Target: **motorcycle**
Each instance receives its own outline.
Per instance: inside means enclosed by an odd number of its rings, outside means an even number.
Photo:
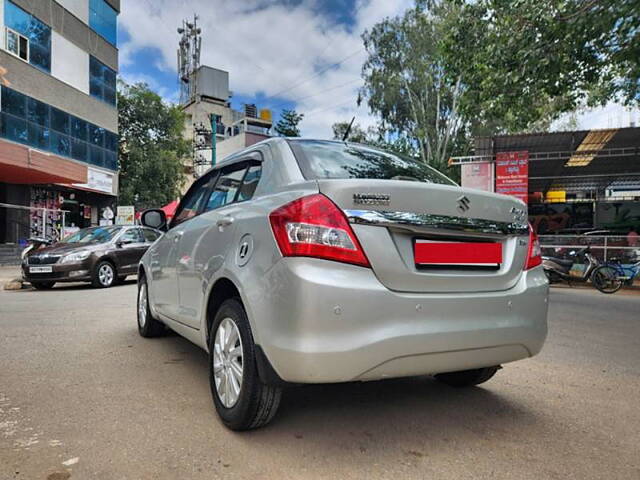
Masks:
[[[36,237],[32,237],[28,239],[28,243],[26,247],[22,250],[21,254],[21,258],[24,263],[26,258],[31,251],[40,249],[41,247],[51,245],[51,241],[45,238]]]
[[[583,283],[590,281],[593,272],[600,264],[598,260],[591,253],[590,246],[578,251],[573,250],[568,253],[569,258],[564,258],[549,256],[542,256],[542,263],[544,271],[551,284],[566,281],[570,286],[572,282]],[[571,270],[576,261],[576,260],[583,258],[586,260],[586,267],[580,275],[571,275]]]

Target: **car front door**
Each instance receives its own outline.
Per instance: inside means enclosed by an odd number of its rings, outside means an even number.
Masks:
[[[147,246],[141,231],[139,227],[129,227],[115,240],[116,247],[113,252],[116,259],[117,267],[119,276],[122,276],[136,273],[138,262],[146,250]]]
[[[149,287],[151,297],[157,310],[162,314],[177,321],[179,304],[178,283],[176,269],[179,260],[178,251],[180,238],[183,234],[185,225],[195,218],[199,214],[203,199],[208,190],[209,177],[202,177],[196,181],[182,199],[169,226],[169,230],[149,248],[149,259],[152,281]]]
[[[194,328],[200,328],[207,279],[212,277],[224,264],[225,259],[233,250],[234,235],[236,228],[235,218],[244,206],[238,202],[249,198],[242,198],[241,193],[248,190],[242,187],[248,171],[253,171],[260,166],[246,161],[242,161],[221,169],[204,202],[202,215],[190,222],[181,238],[179,256],[184,260],[177,268],[180,302],[180,321]]]

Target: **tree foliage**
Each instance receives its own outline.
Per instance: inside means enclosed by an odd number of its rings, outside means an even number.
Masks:
[[[640,0],[479,0],[474,2],[435,2],[457,4],[459,8],[446,10],[440,45],[443,62],[449,75],[462,81],[463,93],[460,105],[461,113],[476,124],[500,131],[518,131],[532,128],[539,122],[544,124],[565,112],[570,112],[581,106],[602,104],[614,100],[629,104],[639,104],[640,97]],[[434,2],[419,2],[426,5],[425,15],[434,11]]]
[[[285,110],[282,111],[280,118],[275,127],[276,132],[281,136],[290,137],[300,137],[300,131],[298,126],[303,119],[304,114],[300,114],[293,110]]]
[[[616,101],[629,105],[640,105],[640,0],[417,0],[416,6],[400,17],[385,19],[363,34],[363,39],[369,55],[363,67],[364,86],[362,92],[372,112],[381,118],[383,129],[405,137],[418,146],[423,160],[442,170],[449,155],[468,153],[470,136],[548,129],[553,121],[563,114],[585,107]]]
[[[185,179],[183,161],[189,150],[189,143],[181,137],[184,124],[184,114],[178,106],[167,104],[145,84],[130,85],[120,82],[118,93],[118,114],[120,138],[119,152],[120,172],[120,194],[119,203],[125,205],[134,205],[138,208],[158,207],[177,199]]]
[[[427,14],[420,8],[409,9],[403,16],[385,19],[363,34],[364,44],[369,55],[363,67],[364,86],[362,92],[368,103],[370,110],[381,118],[383,129],[405,138],[417,146],[421,160],[442,171],[447,171],[447,161],[454,148],[459,134],[465,125],[460,110],[462,86],[460,77],[449,75],[439,45],[446,19],[461,8],[452,2],[436,6]]]

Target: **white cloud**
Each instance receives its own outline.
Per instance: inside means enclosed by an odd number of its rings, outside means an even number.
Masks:
[[[156,47],[161,55],[152,61],[165,70],[175,72],[178,37],[176,30],[182,20],[193,16],[194,11],[198,13],[203,38],[201,63],[230,71],[230,88],[237,94],[252,96],[259,94],[295,101],[299,99],[297,110],[307,115],[302,124],[303,134],[309,136],[330,137],[332,123],[357,115],[357,121],[365,127],[373,122],[365,107],[356,108],[357,89],[361,86],[360,73],[365,54],[360,36],[363,31],[385,17],[401,13],[412,4],[412,0],[356,0],[356,24],[348,28],[319,13],[316,7],[321,0],[306,0],[297,6],[286,5],[268,0],[193,0],[188,2],[175,0],[125,0],[119,22],[132,39],[120,45],[120,61],[123,71],[136,71],[132,55],[141,48]],[[341,64],[328,68],[346,58]]]

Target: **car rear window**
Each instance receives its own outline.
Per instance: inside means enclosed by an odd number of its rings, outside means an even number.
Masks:
[[[450,185],[457,185],[453,181],[436,170],[422,163],[406,157],[361,145],[329,141],[303,140],[290,140],[289,143],[297,159],[304,176],[307,180],[320,179],[374,179],[403,180]]]

